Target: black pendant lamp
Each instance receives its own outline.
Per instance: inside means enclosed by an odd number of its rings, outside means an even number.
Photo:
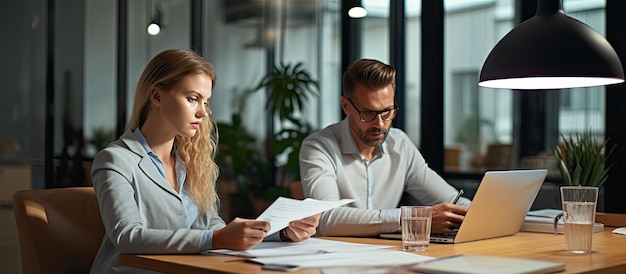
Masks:
[[[608,85],[624,82],[624,72],[618,56],[615,51],[604,37],[585,24],[564,14],[560,0],[538,0],[536,15],[513,29],[499,41],[489,54],[482,67],[479,79],[479,86],[491,88],[518,89],[556,89]]]

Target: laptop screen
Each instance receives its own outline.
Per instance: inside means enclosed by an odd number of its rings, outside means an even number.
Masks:
[[[455,243],[512,235],[518,232],[528,211],[532,205],[547,175],[547,169],[539,169],[535,170],[522,170],[490,171],[486,172],[473,198],[472,203],[454,239]]]
[[[548,173],[546,169],[530,170],[487,171],[481,181],[463,222],[453,237],[447,235],[440,237],[440,235],[431,235],[431,242],[450,243],[457,243],[491,238],[512,235],[518,232],[528,211],[532,205]],[[379,236],[383,238],[401,239],[401,233],[386,233]]]

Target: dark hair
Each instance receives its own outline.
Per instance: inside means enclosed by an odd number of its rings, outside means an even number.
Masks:
[[[372,59],[359,59],[351,64],[343,75],[343,90],[344,96],[349,97],[353,95],[356,85],[362,85],[370,89],[379,89],[391,84],[395,90],[395,81],[396,71],[394,67]]]

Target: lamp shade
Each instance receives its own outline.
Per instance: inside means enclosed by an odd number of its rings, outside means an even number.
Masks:
[[[595,86],[613,84],[624,82],[624,72],[618,56],[615,51],[604,37],[585,24],[564,14],[560,0],[538,0],[537,11],[535,16],[517,26],[501,39],[492,50],[485,61],[481,70],[479,80],[479,86],[493,88],[520,89],[554,89]]]

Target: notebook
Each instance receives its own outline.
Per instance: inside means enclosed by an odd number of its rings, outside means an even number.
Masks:
[[[492,273],[496,274],[505,273],[512,274],[517,273],[522,274],[540,274],[558,272],[565,270],[565,264],[561,262],[554,262],[541,260],[514,258],[510,258],[491,256],[469,255],[456,255],[454,256],[439,258],[414,265],[408,268],[419,273],[456,274],[488,274]]]
[[[459,243],[506,236],[512,235],[519,232],[524,220],[536,197],[547,175],[547,169],[528,170],[487,171],[481,181],[463,222],[459,228],[452,233],[441,235],[435,234],[431,235],[431,242],[440,243]],[[401,234],[397,233],[379,235],[383,238],[401,238]]]
[[[556,216],[564,211],[557,209],[545,208],[547,209],[532,210],[528,212],[524,222],[521,227],[520,231],[533,232],[550,233],[554,233],[554,227],[553,223]],[[593,232],[595,233],[604,231],[604,224],[595,222],[593,228]],[[563,218],[560,218],[558,222],[557,229],[557,233],[562,234],[564,233],[564,227]]]

